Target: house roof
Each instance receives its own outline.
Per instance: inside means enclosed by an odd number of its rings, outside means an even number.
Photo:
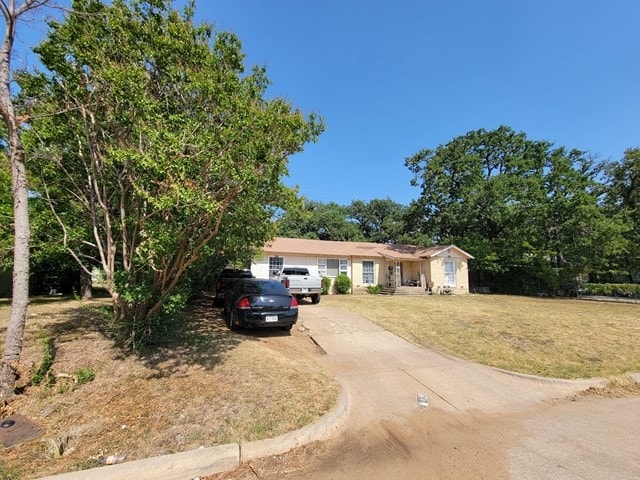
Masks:
[[[346,256],[369,257],[381,257],[393,260],[399,260],[415,261],[440,255],[454,249],[456,253],[469,259],[475,258],[463,250],[453,245],[426,247],[391,244],[382,244],[366,242],[350,242],[276,237],[272,242],[264,247],[264,253],[269,254],[292,254],[322,256],[331,256],[342,257]]]

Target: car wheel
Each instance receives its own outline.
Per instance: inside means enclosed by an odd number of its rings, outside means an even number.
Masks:
[[[228,317],[229,319],[228,328],[232,331],[236,331],[239,329],[239,325],[237,321],[237,316],[231,311]]]
[[[281,330],[286,331],[291,331],[293,326],[293,324],[289,325],[280,327]]]
[[[318,304],[320,301],[321,295],[319,294],[315,294],[311,296],[312,303],[314,304]]]

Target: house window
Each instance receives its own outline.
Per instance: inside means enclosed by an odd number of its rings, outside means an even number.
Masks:
[[[342,273],[347,274],[348,270],[348,260],[344,259],[318,259],[318,270],[320,276],[336,277]]]
[[[444,261],[444,282],[446,286],[456,286],[456,277],[455,262],[451,261]]]
[[[342,274],[347,274],[348,272],[348,260],[346,259],[341,259],[339,262],[339,273]]]
[[[374,284],[374,262],[365,260],[362,262],[363,272],[363,284]]]
[[[269,257],[269,275],[272,276],[276,275],[283,267],[284,263],[284,258],[282,257],[276,256],[274,257]]]

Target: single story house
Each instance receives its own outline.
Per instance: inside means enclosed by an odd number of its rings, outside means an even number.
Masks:
[[[342,272],[351,278],[353,291],[366,290],[367,286],[378,285],[392,289],[408,286],[418,287],[438,293],[443,292],[457,294],[469,294],[468,262],[473,256],[454,245],[428,247],[360,242],[327,241],[276,237],[271,243],[264,246],[262,258],[254,260],[251,267],[253,274],[258,278],[268,278],[275,272],[286,266],[306,266],[312,275],[326,276],[333,279]]]

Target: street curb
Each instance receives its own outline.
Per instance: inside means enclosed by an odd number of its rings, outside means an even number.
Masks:
[[[246,443],[240,445],[240,464],[253,459],[260,458],[271,455],[280,455],[302,445],[310,443],[314,441],[326,439],[341,426],[348,413],[350,404],[349,398],[345,388],[341,388],[341,392],[333,409],[322,417],[319,421],[301,428],[301,429],[281,435],[275,438]]]
[[[165,455],[84,470],[43,477],[39,480],[120,480],[126,478],[141,480],[186,480],[236,469],[240,464],[249,460],[271,455],[279,455],[301,445],[326,438],[341,426],[349,410],[350,403],[347,392],[343,387],[335,406],[317,421],[298,430],[284,434],[274,438],[250,442],[240,445],[236,443],[196,449],[195,450]]]
[[[142,480],[184,480],[234,469],[239,465],[240,450],[238,444],[228,444],[155,457],[118,464],[71,472],[42,478],[41,480],[119,480],[127,478]]]

